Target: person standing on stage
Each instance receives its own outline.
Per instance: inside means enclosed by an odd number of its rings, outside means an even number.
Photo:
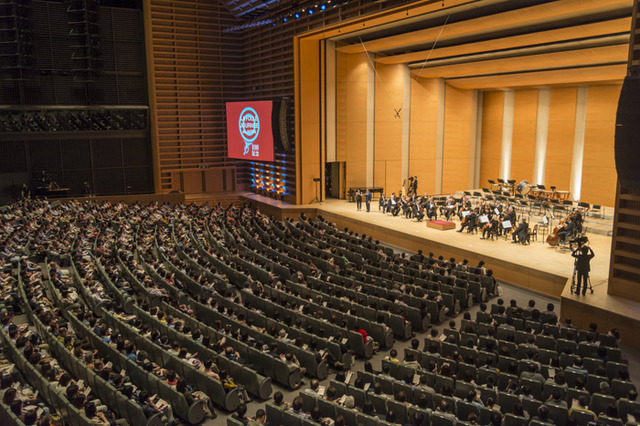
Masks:
[[[370,207],[372,199],[372,193],[367,189],[365,193],[365,197],[366,211],[369,212],[370,212]]]
[[[584,246],[573,251],[572,255],[575,259],[575,267],[577,274],[576,287],[575,291],[576,295],[580,294],[581,284],[582,282],[582,295],[586,295],[587,285],[590,269],[590,261],[595,255],[592,249],[588,246]]]
[[[357,190],[356,193],[355,200],[356,198],[357,211],[360,211],[362,206],[362,194],[360,190]]]

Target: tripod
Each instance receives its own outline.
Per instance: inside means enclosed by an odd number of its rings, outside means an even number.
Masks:
[[[570,291],[572,295],[576,289],[577,281],[577,277],[578,273],[577,268],[577,259],[575,259],[574,264],[572,275],[571,288]],[[590,275],[587,275],[587,282],[590,293],[593,294],[594,291],[592,285],[590,277]],[[577,290],[575,294],[578,294]],[[586,292],[586,288],[584,291]]]
[[[311,200],[310,204],[316,203],[321,204],[321,202],[318,196],[318,185],[321,180],[320,178],[314,178],[313,180],[315,183],[315,197]]]

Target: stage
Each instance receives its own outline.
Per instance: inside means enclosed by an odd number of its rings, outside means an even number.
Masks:
[[[586,232],[595,255],[591,263],[591,279],[594,292],[585,296],[571,294],[571,276],[573,269],[573,259],[569,251],[562,251],[543,242],[541,235],[529,245],[512,244],[510,239],[484,240],[480,239],[481,234],[458,233],[454,230],[443,231],[426,227],[426,223],[379,212],[377,202],[371,204],[371,212],[361,211],[356,211],[356,205],[345,200],[329,199],[320,204],[306,205],[294,205],[248,192],[241,197],[253,201],[264,212],[278,218],[286,217],[295,219],[303,212],[309,217],[321,216],[340,227],[367,234],[380,241],[412,251],[422,250],[426,254],[431,251],[446,258],[455,257],[457,262],[466,258],[472,265],[484,259],[486,268],[493,270],[497,279],[561,300],[561,318],[570,317],[576,325],[586,328],[591,321],[596,321],[602,331],[615,327],[619,329],[623,336],[632,336],[640,331],[640,307],[637,303],[607,294],[607,288],[612,240],[610,236]],[[626,343],[640,348],[640,341],[625,338]],[[532,227],[539,218],[532,216]],[[460,222],[455,221],[457,231]]]

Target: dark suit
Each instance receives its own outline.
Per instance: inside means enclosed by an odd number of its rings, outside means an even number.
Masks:
[[[512,235],[513,242],[516,242],[516,237],[518,240],[518,242],[523,243],[526,241],[526,237],[528,233],[528,224],[525,222],[521,222],[520,224],[515,230]]]
[[[355,196],[357,208],[358,211],[361,210],[362,204],[362,195],[360,191],[357,191]]]
[[[576,294],[580,294],[581,282],[582,284],[582,295],[586,294],[587,284],[587,280],[589,275],[590,269],[590,261],[595,255],[590,247],[585,247],[575,250],[572,254],[573,257],[576,258],[576,262],[575,266],[577,273]]]
[[[365,193],[365,197],[366,211],[369,212],[370,210],[370,206],[372,199],[372,193],[368,191]]]

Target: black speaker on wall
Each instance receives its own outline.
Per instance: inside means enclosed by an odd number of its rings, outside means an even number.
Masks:
[[[280,101],[274,101],[273,105],[272,120],[272,125],[275,145],[278,151],[288,153],[291,151],[291,145],[288,132],[288,106],[287,101],[283,99]]]
[[[640,77],[632,76],[627,76],[624,81],[621,91],[617,111],[615,135],[615,156],[616,168],[621,186],[631,190],[640,191],[640,168],[638,165],[638,154],[640,147]]]

